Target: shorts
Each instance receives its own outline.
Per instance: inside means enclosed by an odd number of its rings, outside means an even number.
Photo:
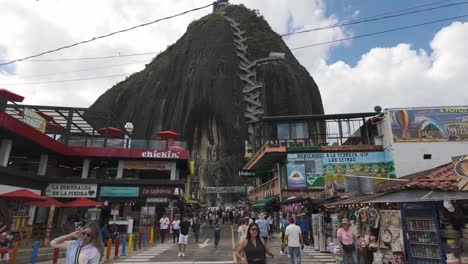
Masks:
[[[188,235],[184,235],[180,234],[179,237],[179,244],[183,244],[187,245],[188,243]]]

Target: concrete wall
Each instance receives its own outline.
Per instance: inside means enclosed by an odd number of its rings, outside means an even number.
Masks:
[[[456,156],[468,154],[468,142],[460,143],[462,142],[435,142],[431,143],[395,143],[392,147],[395,166],[397,177],[403,176],[442,165],[451,162],[453,156]],[[432,155],[431,159],[423,159],[423,154],[430,154]]]

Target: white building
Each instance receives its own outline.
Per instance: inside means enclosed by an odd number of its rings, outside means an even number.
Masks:
[[[468,106],[444,106],[442,107],[412,108],[386,109],[382,118],[375,118],[371,121],[377,125],[378,135],[375,139],[377,144],[382,144],[393,156],[397,178],[403,176],[439,166],[446,163],[451,162],[453,156],[468,154]]]

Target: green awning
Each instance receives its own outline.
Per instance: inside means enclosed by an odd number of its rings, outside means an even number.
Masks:
[[[252,205],[253,208],[258,208],[263,207],[273,202],[277,197],[278,196],[274,196],[267,198],[259,201]]]

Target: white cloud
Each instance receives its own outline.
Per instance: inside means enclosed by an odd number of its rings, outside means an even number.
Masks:
[[[320,88],[327,113],[362,111],[371,111],[376,104],[385,108],[398,107],[407,107],[449,105],[457,105],[468,104],[468,94],[467,90],[468,77],[466,70],[468,63],[468,23],[453,22],[453,24],[440,30],[430,43],[432,50],[429,55],[425,50],[415,50],[408,44],[400,44],[394,47],[384,48],[375,48],[363,55],[355,67],[348,65],[341,61],[328,65],[322,59],[320,67],[315,71],[311,72]]]
[[[355,67],[340,61],[330,65],[326,63],[328,56],[336,45],[359,45],[350,41],[294,51],[295,56],[309,71],[319,85],[327,113],[372,110],[374,105],[387,107],[468,104],[465,84],[468,80],[466,71],[468,60],[468,23],[456,23],[440,30],[432,41],[430,51],[416,50],[409,44],[401,44],[394,47],[375,48],[364,54]],[[125,0],[37,1],[26,1],[4,0],[0,12],[0,31],[2,35],[0,42],[0,55],[9,58],[19,58],[146,22],[210,3],[194,0],[180,0],[168,1],[142,0],[131,2]],[[40,58],[69,58],[161,51],[174,42],[184,33],[189,23],[211,12],[211,7],[187,15],[48,55]],[[95,61],[55,62],[44,63],[24,62],[15,64],[16,75],[11,76],[0,70],[0,84],[9,83],[47,81],[132,73],[141,70],[153,56],[143,56],[123,59],[112,59]],[[338,23],[337,17],[326,15],[326,0],[275,0],[273,5],[271,0],[231,0],[233,4],[242,3],[252,9],[258,9],[276,32],[283,33],[288,32],[288,18],[293,15],[291,27],[298,31]],[[71,106],[88,106],[96,100],[98,96],[125,77],[55,84],[8,86],[0,86],[26,96],[25,103],[35,104]],[[354,35],[340,27],[328,30],[307,33],[288,37],[284,39],[290,48],[334,40]],[[136,63],[98,70],[32,78],[26,76],[48,73],[71,71],[120,64],[128,62]]]
[[[181,12],[202,5],[198,0],[164,1],[140,0],[136,3],[120,0],[94,1],[90,0],[80,1],[10,1],[2,1],[0,12],[0,25],[2,36],[0,43],[1,58],[16,59],[119,30]],[[161,51],[174,42],[184,33],[188,24],[192,21],[209,13],[212,9],[206,8],[183,16],[144,27],[41,57],[38,59],[57,58],[74,58]],[[73,79],[133,73],[142,69],[154,56],[147,55],[139,57],[109,59],[96,61],[50,62],[45,63],[33,62],[20,62],[15,64],[15,73],[13,76],[0,70],[0,84],[23,83]],[[1,84],[1,88],[6,88],[26,97],[24,104],[35,104],[71,106],[88,106],[95,101],[97,97],[125,77],[53,84],[29,85],[12,86]],[[138,61],[138,63],[92,71],[33,78],[23,76],[79,70]]]

